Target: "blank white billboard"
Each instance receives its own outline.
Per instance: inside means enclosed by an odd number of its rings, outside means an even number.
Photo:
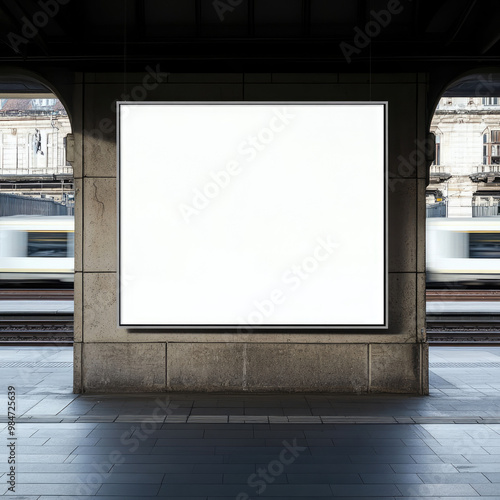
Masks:
[[[387,328],[386,235],[386,103],[233,103],[118,103],[119,225],[119,325],[126,327],[217,328],[244,332],[279,329]]]

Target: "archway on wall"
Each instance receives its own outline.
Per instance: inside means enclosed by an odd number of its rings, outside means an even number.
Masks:
[[[500,361],[500,347],[491,348],[483,344],[494,338],[492,317],[500,319],[500,73],[495,70],[466,74],[448,86],[437,102],[430,126],[430,132],[435,135],[435,157],[429,173],[429,183],[426,190],[426,228],[427,334],[431,347],[430,385],[438,390],[466,388],[475,383],[488,384],[488,370],[479,372],[472,364],[487,361]],[[465,343],[475,348],[466,352],[455,347]],[[468,365],[458,366],[464,361]]]
[[[67,158],[67,142],[72,130],[69,116],[64,106],[50,88],[30,77],[1,76],[0,81],[0,304],[2,319],[0,323],[0,369],[2,380],[16,388],[17,393],[41,396],[48,394],[72,392],[73,372],[73,347],[74,219],[74,188],[73,169]]]

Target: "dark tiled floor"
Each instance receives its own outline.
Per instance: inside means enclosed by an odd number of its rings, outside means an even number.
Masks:
[[[18,408],[16,428],[16,494],[8,492],[8,428],[6,423],[0,423],[0,494],[19,499],[134,499],[143,498],[222,499],[401,498],[500,498],[500,348],[433,348],[431,354],[431,395],[427,397],[374,395],[237,395],[203,394],[78,396],[71,394],[71,350],[56,348],[43,350],[2,348],[0,352],[0,374],[4,386],[0,401],[5,416],[8,384],[15,385]],[[18,366],[21,362],[34,361],[32,366]]]

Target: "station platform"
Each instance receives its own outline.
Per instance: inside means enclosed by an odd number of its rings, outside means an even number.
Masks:
[[[2,300],[0,303],[0,314],[32,314],[36,313],[45,314],[74,314],[74,301],[62,300]]]
[[[74,314],[74,302],[70,300],[3,300],[0,303],[0,313],[7,314],[32,314],[36,313],[43,314]],[[427,314],[445,314],[449,313],[476,314],[500,314],[500,301],[432,301],[428,301],[426,305],[426,310]]]
[[[430,347],[430,396],[390,395],[274,394],[203,394],[181,393],[93,395],[72,395],[72,348],[0,347],[0,377],[2,381],[0,437],[0,494],[10,498],[46,500],[83,498],[104,499],[156,498],[210,500],[223,499],[400,498],[500,498],[500,347]],[[15,435],[10,437],[7,415],[9,386],[15,387]],[[9,457],[13,448],[15,456],[15,492],[9,491]]]

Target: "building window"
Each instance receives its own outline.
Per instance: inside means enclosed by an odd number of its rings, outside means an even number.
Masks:
[[[54,106],[57,100],[55,99],[32,99],[32,103],[33,109],[35,109]]]
[[[498,99],[500,98],[496,97],[483,97],[482,100],[482,104],[488,106],[496,106],[499,104]]]
[[[70,162],[67,159],[67,136],[64,136],[63,139],[63,147],[61,152],[63,159],[63,163],[67,166],[71,167],[72,166]]]
[[[441,165],[441,135],[435,134],[435,157],[433,162],[432,165]]]
[[[483,134],[483,165],[500,165],[500,130],[493,130],[489,133]]]

